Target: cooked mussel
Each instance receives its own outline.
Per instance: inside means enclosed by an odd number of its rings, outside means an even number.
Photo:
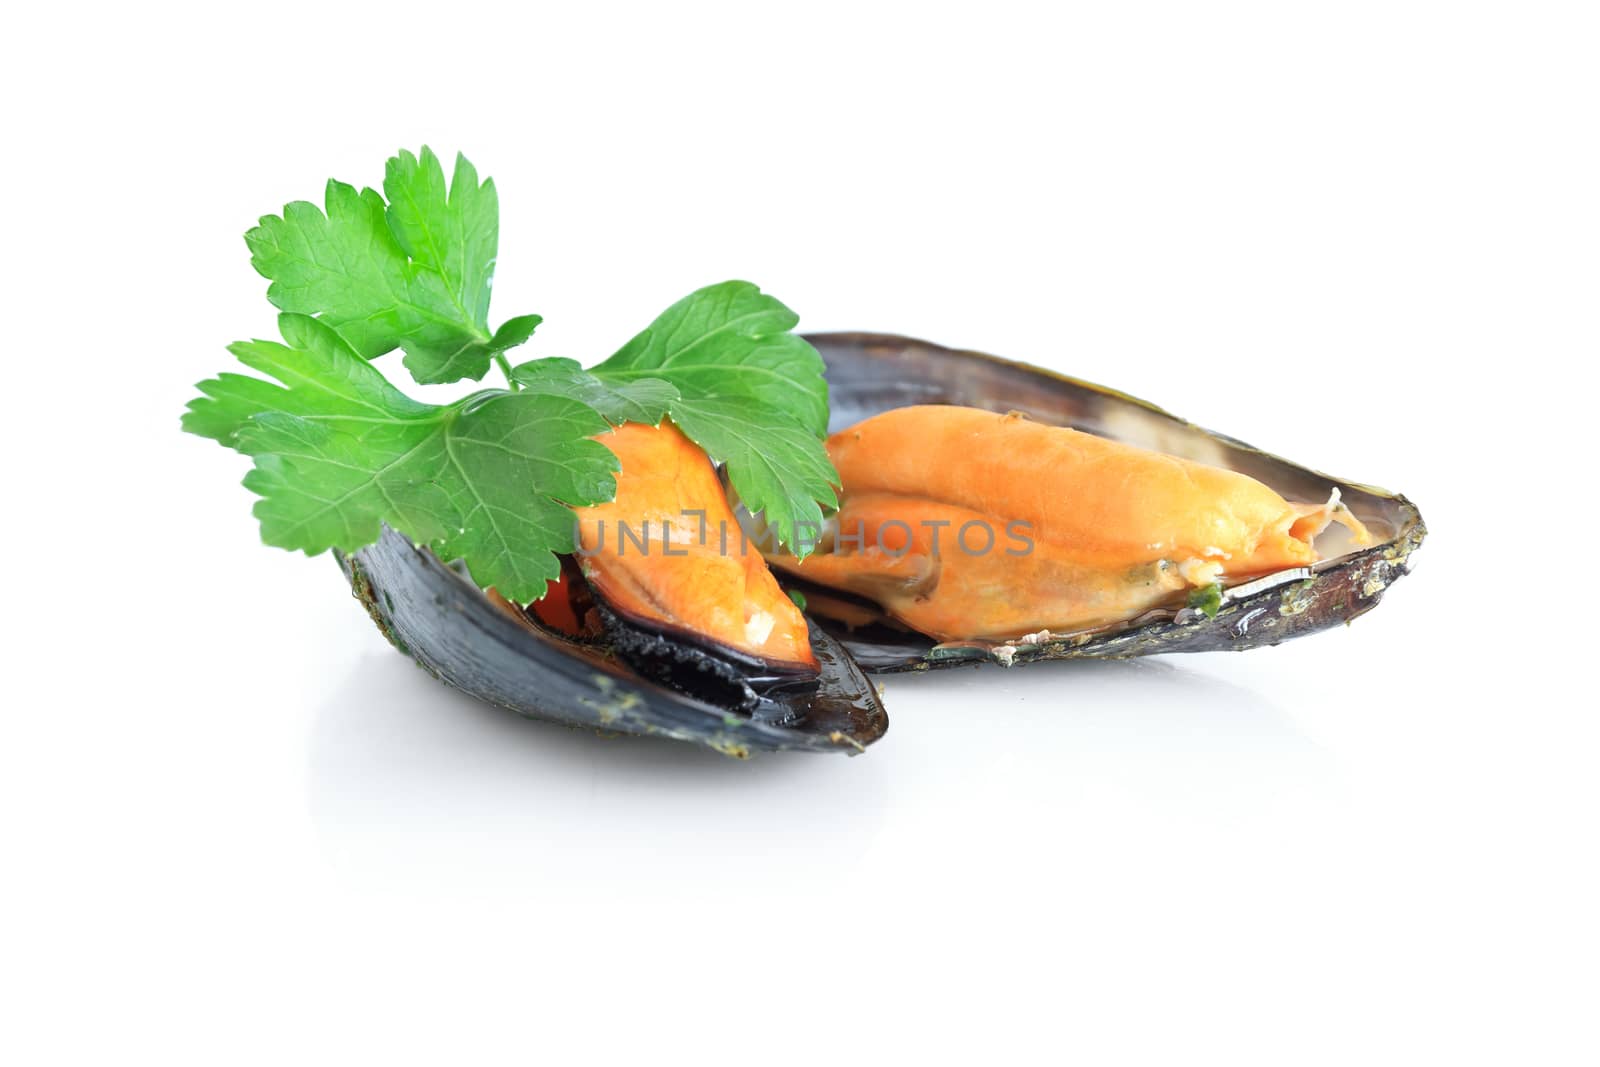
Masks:
[[[836,334],[810,337],[827,362],[834,433],[829,449],[843,480],[844,497],[819,550],[802,564],[780,554],[772,557],[867,670],[893,671],[989,660],[1007,665],[1031,660],[1253,648],[1329,627],[1371,609],[1426,535],[1421,516],[1406,498],[1316,473],[1193,425],[1114,390],[984,355],[886,335]],[[1027,551],[1003,549],[998,543],[1020,519]],[[966,522],[978,527],[982,552],[956,542]],[[943,561],[929,554],[929,533],[947,537]],[[1212,597],[1191,607],[1186,592]]]
[[[816,688],[820,674],[805,618],[768,569],[760,554],[729,538],[740,529],[715,470],[705,453],[666,420],[657,427],[628,423],[598,437],[621,461],[614,500],[578,510],[578,569],[600,623],[616,652],[643,674],[694,694],[716,693],[718,702],[749,711],[763,702]]]
[[[530,620],[486,595],[465,572],[449,565],[399,532],[385,528],[379,542],[339,559],[355,593],[386,638],[435,677],[473,696],[528,717],[612,733],[662,736],[702,744],[729,755],[744,756],[758,750],[861,751],[884,734],[888,721],[873,685],[832,637],[813,624],[808,634],[819,671],[814,689],[783,694],[743,711],[646,677],[619,656],[604,634],[566,634]]]
[[[736,755],[754,749],[793,748],[859,751],[882,734],[887,721],[871,685],[829,635],[810,625],[768,570],[759,553],[726,543],[735,518],[710,460],[668,421],[658,426],[627,424],[599,437],[621,461],[614,500],[577,511],[577,552],[564,559],[562,577],[539,602],[516,605],[490,590],[485,598],[474,585],[392,532],[345,563],[356,589],[386,633],[433,672],[460,688],[528,715],[626,733],[656,733],[700,742]],[[433,598],[434,610],[413,610],[425,593]]]
[[[1174,600],[1178,592],[1199,593],[1319,561],[1315,539],[1337,520],[1362,544],[1370,535],[1334,496],[1320,504],[1292,504],[1250,477],[1072,429],[1037,423],[1023,415],[952,405],[917,405],[888,410],[831,436],[826,446],[841,478],[842,498],[819,550],[802,560],[786,553],[771,553],[771,561],[794,576],[873,599],[899,623],[942,642],[976,639],[1000,643],[1037,632],[1074,633],[1118,623]]]

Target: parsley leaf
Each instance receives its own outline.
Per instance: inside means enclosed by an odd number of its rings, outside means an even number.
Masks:
[[[827,390],[822,359],[810,344],[790,331],[798,324],[798,315],[750,282],[730,281],[702,288],[675,303],[615,354],[592,369],[603,380],[621,381],[654,376],[674,384],[684,396],[703,398],[738,397],[757,407],[779,411],[821,437],[827,432]]]
[[[420,404],[401,393],[327,325],[306,316],[287,313],[279,318],[285,344],[257,340],[231,346],[240,361],[282,384],[231,374],[200,384],[202,396],[191,403],[183,428],[221,441],[255,458],[244,484],[261,497],[254,508],[266,543],[314,555],[332,547],[351,552],[376,540],[383,522],[402,530],[446,559],[462,558],[478,582],[523,602],[539,598],[560,570],[554,554],[573,551],[573,507],[611,499],[618,460],[605,446],[586,439],[607,429],[605,421],[586,406],[564,397],[485,389],[451,405]]]
[[[838,506],[834,490],[838,477],[821,441],[811,431],[775,413],[754,414],[743,399],[714,397],[698,400],[683,399],[672,405],[671,416],[675,424],[714,458],[724,463],[736,498],[753,514],[759,514],[769,531],[799,559],[815,549],[822,527],[823,516],[820,504],[832,508]]]
[[[566,396],[589,406],[614,425],[630,422],[658,425],[673,403],[679,400],[678,391],[669,383],[657,378],[640,378],[614,383],[604,381],[582,368],[578,361],[557,357],[550,357],[522,364],[512,369],[512,381],[528,392]]]
[[[396,241],[413,262],[440,275],[461,318],[480,332],[487,332],[488,308],[498,240],[498,198],[492,178],[480,183],[474,167],[459,153],[448,191],[441,163],[426,145],[419,158],[405,149],[387,161],[383,187],[390,204],[386,217]]]
[[[404,363],[418,382],[439,383],[482,378],[495,355],[528,339],[538,316],[523,316],[491,335],[487,316],[498,238],[498,199],[492,180],[480,183],[474,167],[459,154],[448,188],[439,159],[426,147],[418,157],[404,151],[388,161],[383,194],[329,180],[322,210],[305,200],[286,204],[282,216],[266,216],[246,236],[254,268],[271,282],[267,298],[281,310],[316,316],[340,333],[361,356],[371,359],[399,347],[405,352]]]
[[[490,332],[488,313],[499,236],[496,188],[459,155],[448,182],[440,159],[427,147],[389,159],[382,193],[329,180],[322,207],[299,200],[245,235],[256,270],[267,278],[283,341],[242,341],[229,349],[255,376],[230,372],[201,383],[183,418],[184,429],[242,451],[255,462],[244,483],[260,497],[255,507],[266,543],[316,554],[331,548],[352,551],[375,541],[387,523],[448,559],[462,558],[477,580],[516,600],[536,600],[559,571],[554,555],[574,549],[571,509],[613,499],[618,460],[593,437],[624,421],[655,425],[668,416],[727,470],[734,492],[791,549],[802,555],[814,541],[797,531],[820,526],[821,505],[834,507],[835,472],[822,445],[828,416],[821,357],[792,331],[798,317],[746,281],[710,286],[682,299],[609,359],[589,370],[570,359],[543,359],[511,369],[503,353],[529,340],[541,316],[516,316]],[[369,361],[397,348],[415,380],[429,384],[481,378],[494,362],[505,372],[512,390],[482,390],[446,406],[418,402],[397,389]]]
[[[726,466],[730,482],[745,506],[761,516],[782,543],[804,556],[822,523],[822,506],[835,507],[837,475],[821,442],[827,426],[827,389],[822,360],[811,345],[791,331],[799,316],[749,282],[730,281],[700,289],[670,307],[613,356],[590,370],[596,379],[620,388],[647,379],[661,379],[675,388],[679,395],[667,405],[672,420],[694,441]]]

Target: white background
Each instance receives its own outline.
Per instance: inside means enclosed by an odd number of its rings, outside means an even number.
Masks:
[[[1599,42],[1589,4],[783,5],[250,5],[81,7],[9,14],[3,58],[6,537],[0,1056],[12,1063],[254,1063],[934,1060],[1269,1064],[1596,1063],[1596,777],[1593,434],[1600,245]],[[664,742],[606,740],[512,719],[443,689],[389,648],[345,592],[334,565],[259,547],[238,457],[176,429],[191,383],[229,366],[225,343],[273,329],[240,234],[287,199],[316,198],[327,175],[376,185],[390,151],[423,143],[465,152],[499,184],[504,210],[495,315],[545,314],[530,353],[601,358],[680,294],[728,276],[755,279],[819,329],[874,328],[986,349],[1114,385],[1309,465],[1409,493],[1434,530],[1413,574],[1354,627],[1259,652],[886,679],[893,729],[867,756],[730,759]]]

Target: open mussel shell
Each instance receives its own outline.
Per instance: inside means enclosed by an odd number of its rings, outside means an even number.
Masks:
[[[956,404],[1002,412],[1019,411],[1040,422],[1071,427],[1250,475],[1292,501],[1325,501],[1333,488],[1373,535],[1373,545],[1343,552],[1309,567],[1274,574],[1228,590],[1215,617],[1189,607],[1152,612],[1118,626],[1018,643],[965,642],[941,644],[902,629],[868,623],[850,628],[824,620],[863,668],[880,673],[992,661],[1008,665],[1043,659],[1120,658],[1165,653],[1248,649],[1277,643],[1349,621],[1376,606],[1385,590],[1408,570],[1410,556],[1427,533],[1418,509],[1402,495],[1324,475],[1182,420],[1153,405],[1108,388],[976,352],[955,350],[891,334],[835,333],[808,336],[827,364],[832,430],[839,430],[888,409],[917,404]]]
[[[386,527],[377,543],[339,559],[354,592],[389,640],[435,677],[482,700],[532,718],[613,733],[662,736],[699,743],[736,757],[763,750],[861,751],[884,734],[888,720],[873,686],[832,638],[812,623],[811,640],[823,673],[815,686],[799,691],[769,691],[767,699],[741,710],[703,700],[646,678],[627,665],[606,643],[583,643],[528,624],[494,602],[467,577],[403,535]]]

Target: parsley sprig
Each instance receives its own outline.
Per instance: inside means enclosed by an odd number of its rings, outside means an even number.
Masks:
[[[255,462],[243,484],[260,497],[254,508],[266,543],[315,555],[331,548],[351,552],[375,541],[384,522],[468,567],[476,580],[515,599],[535,600],[560,570],[555,556],[574,549],[571,509],[612,499],[618,459],[592,437],[619,423],[673,421],[726,469],[743,504],[764,517],[784,543],[804,551],[808,538],[795,536],[834,505],[837,476],[821,444],[828,417],[822,359],[793,329],[795,313],[748,282],[731,281],[699,290],[675,304],[609,358],[586,370],[575,360],[547,357],[511,368],[503,353],[529,340],[541,317],[521,314],[489,330],[489,299],[499,240],[496,187],[459,155],[448,184],[439,159],[425,146],[417,156],[403,151],[388,161],[382,193],[330,180],[322,207],[295,201],[245,235],[255,268],[267,279],[283,342],[255,340],[229,346],[236,359],[260,376],[230,373],[202,382],[183,419],[183,429],[234,447]],[[503,369],[509,389],[479,389],[451,404],[423,404],[403,394],[369,361],[398,348],[413,379],[430,384],[482,379],[492,364]]]

